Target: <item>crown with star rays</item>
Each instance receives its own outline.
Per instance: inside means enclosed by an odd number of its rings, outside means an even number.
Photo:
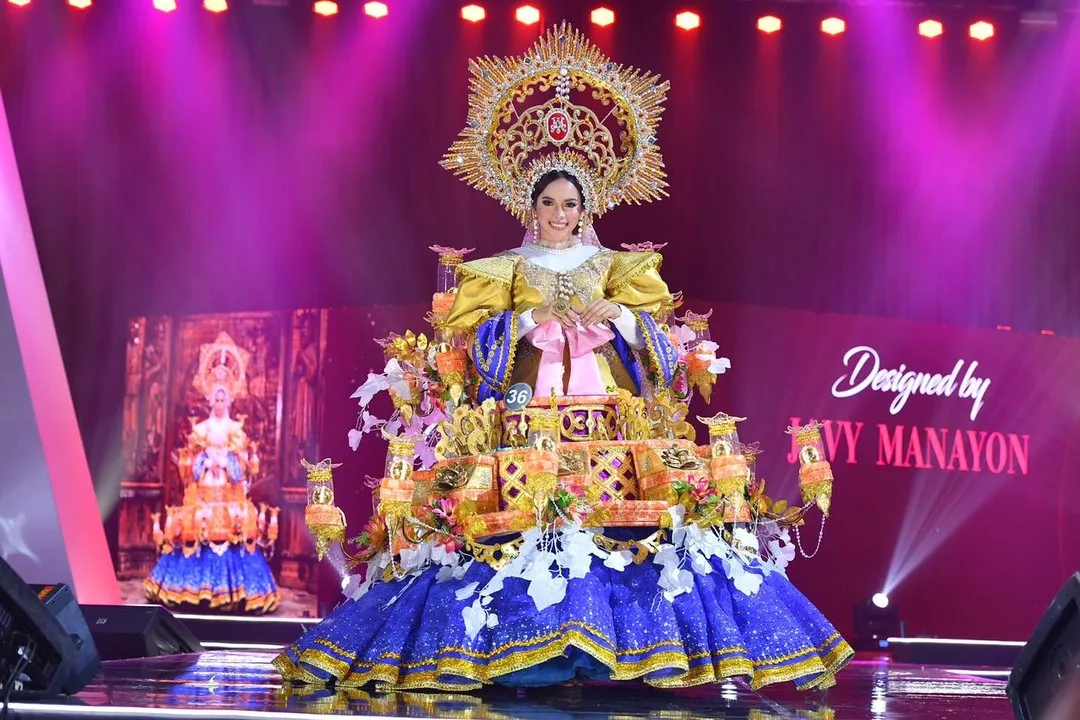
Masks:
[[[620,204],[648,202],[667,196],[664,167],[656,136],[669,84],[652,73],[614,63],[582,33],[565,23],[547,30],[523,56],[504,58],[483,57],[470,61],[471,80],[467,125],[439,163],[462,180],[500,201],[516,217],[525,224],[532,208],[531,191],[541,176],[553,170],[563,170],[575,176],[583,185],[585,213],[595,218]]]

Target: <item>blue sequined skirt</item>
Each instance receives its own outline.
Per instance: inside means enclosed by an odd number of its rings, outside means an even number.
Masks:
[[[461,578],[437,582],[439,571],[435,566],[407,579],[373,584],[364,595],[346,601],[274,660],[275,666],[286,680],[339,687],[379,686],[389,689],[469,690],[491,683],[515,686],[545,686],[573,680],[640,680],[657,687],[679,687],[718,682],[734,676],[746,677],[754,688],[790,680],[803,690],[832,686],[836,672],[850,660],[854,652],[821,613],[780,572],[767,574],[755,594],[745,594],[733,586],[718,559],[711,561],[714,572],[694,575],[693,589],[668,601],[658,591],[661,568],[650,562],[614,571],[595,558],[586,577],[569,580],[564,599],[538,612],[525,580],[510,577],[487,609],[499,619],[470,638],[461,617],[474,598],[457,599],[458,591],[474,582],[483,587],[495,572],[485,564],[473,563]]]
[[[200,547],[196,553],[186,557],[180,548],[162,555],[144,583],[148,600],[172,607],[184,605],[201,605],[215,609],[265,613],[275,610],[280,599],[271,568],[262,553],[257,550],[250,551],[240,544],[231,544],[219,555],[206,545]]]

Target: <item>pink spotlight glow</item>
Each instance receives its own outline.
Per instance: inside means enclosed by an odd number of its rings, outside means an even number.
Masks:
[[[823,33],[833,36],[843,33],[846,29],[846,24],[844,20],[836,17],[830,17],[823,20],[821,24],[821,29]]]
[[[164,12],[174,12],[177,8],[176,0],[154,0],[153,5],[155,9]]]
[[[227,0],[204,0],[203,5],[204,9],[209,10],[207,11],[218,13],[225,12],[228,8]]]
[[[920,35],[927,38],[936,38],[942,35],[943,31],[942,23],[936,20],[925,20],[919,24],[918,29]]]
[[[326,17],[332,16],[337,14],[339,10],[337,3],[333,0],[318,0],[313,4],[313,9],[316,14]]]
[[[92,0],[68,0],[68,5],[74,8],[79,9],[86,9],[92,6]]]
[[[364,6],[364,11],[367,16],[378,19],[386,17],[388,14],[388,6],[382,2],[367,2]]]
[[[515,19],[525,25],[530,25],[538,23],[540,19],[540,12],[536,7],[529,5],[524,5],[517,8],[515,12]]]
[[[24,7],[29,5],[30,0],[8,0],[9,3],[19,7]]]
[[[701,21],[700,16],[696,13],[688,11],[684,11],[677,14],[675,18],[675,25],[681,29],[689,31],[700,27]]]
[[[486,15],[486,11],[482,6],[474,4],[470,4],[462,7],[461,12],[461,16],[464,20],[475,23],[479,22],[485,19]]]
[[[782,29],[782,21],[778,17],[769,15],[759,18],[757,22],[757,29],[762,32],[768,34],[772,34],[778,32]]]
[[[611,25],[615,22],[615,13],[611,9],[604,7],[594,9],[591,13],[591,21],[598,26],[605,27]]]
[[[972,24],[969,28],[969,36],[976,40],[985,41],[993,37],[995,33],[995,29],[992,23],[984,21],[979,21]]]

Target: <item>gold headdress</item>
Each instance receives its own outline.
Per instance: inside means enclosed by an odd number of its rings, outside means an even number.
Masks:
[[[471,82],[467,125],[439,164],[499,201],[525,224],[531,208],[531,191],[537,180],[551,170],[567,170],[583,183],[585,211],[595,217],[621,203],[651,201],[666,196],[663,163],[655,138],[668,86],[658,76],[613,63],[581,33],[565,23],[548,31],[520,58],[480,58],[470,62]],[[591,107],[571,101],[571,93],[592,99]]]
[[[212,404],[214,394],[220,389],[224,389],[231,400],[246,394],[246,368],[250,358],[250,352],[237,346],[227,332],[221,332],[213,343],[203,344],[200,348],[199,367],[193,385]]]

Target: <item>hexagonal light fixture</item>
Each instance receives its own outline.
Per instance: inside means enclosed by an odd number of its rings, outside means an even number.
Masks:
[[[475,4],[469,4],[461,7],[461,16],[464,20],[475,23],[482,21],[486,18],[486,11],[482,6]]]
[[[364,4],[363,9],[364,13],[370,17],[377,19],[383,18],[387,16],[389,11],[388,6],[382,2],[368,2]]]
[[[995,33],[995,29],[992,23],[985,21],[978,21],[969,26],[969,36],[976,40],[985,41],[993,37]]]
[[[942,23],[936,20],[929,19],[919,22],[918,31],[921,36],[928,38],[937,38],[943,34],[943,28]]]
[[[758,30],[767,34],[772,34],[778,32],[782,29],[783,24],[780,18],[770,15],[758,18],[756,26]]]
[[[603,27],[612,25],[615,20],[615,13],[611,9],[604,7],[593,9],[590,17],[593,24]]]
[[[528,25],[537,24],[540,20],[540,11],[536,7],[529,5],[524,5],[517,8],[515,12],[515,19],[523,24]]]
[[[689,11],[685,11],[677,14],[675,18],[675,25],[681,29],[686,30],[691,30],[699,28],[701,24],[700,16],[696,13]]]
[[[846,28],[846,24],[843,19],[836,17],[829,17],[821,21],[821,28],[822,32],[828,35],[835,36],[845,32]]]

